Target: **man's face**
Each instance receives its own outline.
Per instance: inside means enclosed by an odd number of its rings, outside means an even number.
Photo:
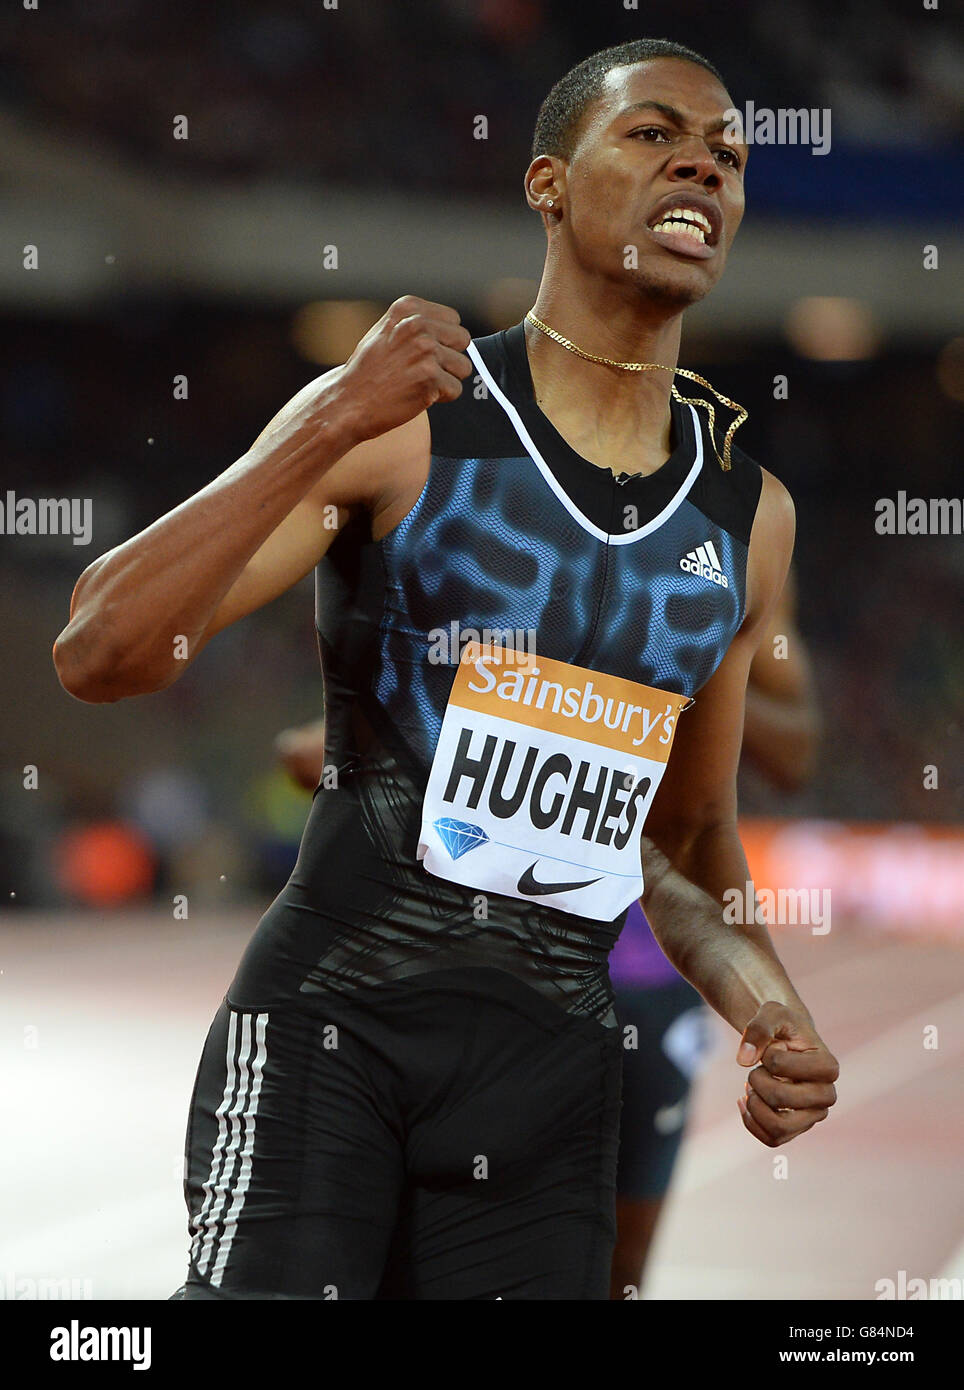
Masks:
[[[706,295],[721,275],[744,210],[743,170],[748,149],[724,133],[733,129],[725,114],[733,106],[726,91],[708,70],[687,61],[660,58],[610,71],[601,96],[587,109],[566,174],[567,248],[586,269],[633,282],[648,296],[683,308]]]

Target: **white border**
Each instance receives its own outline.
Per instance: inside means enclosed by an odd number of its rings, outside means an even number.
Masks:
[[[610,534],[597,526],[579,510],[557,480],[534,443],[517,411],[494,380],[473,340],[466,350],[477,367],[484,383],[507,414],[524,447],[541,472],[544,479],[560,501],[585,530],[599,540],[611,545],[621,545],[631,543],[654,532],[676,511],[691,489],[702,467],[704,452],[701,426],[695,408],[687,403],[693,419],[696,444],[696,456],[692,467],[675,495],[662,511],[641,527],[626,533]]]

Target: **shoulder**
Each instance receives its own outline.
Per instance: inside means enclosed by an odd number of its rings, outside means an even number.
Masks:
[[[772,473],[761,467],[761,488],[754,528],[766,533],[771,540],[786,537],[791,547],[795,529],[795,508],[791,495],[785,485]]]

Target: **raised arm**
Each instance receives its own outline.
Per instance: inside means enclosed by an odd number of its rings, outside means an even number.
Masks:
[[[427,405],[456,398],[473,367],[464,350],[471,338],[453,309],[409,296],[399,299],[360,342],[346,364],[308,383],[271,421],[245,455],[205,487],[137,535],[95,560],[81,575],[72,598],[69,623],[54,643],[54,663],[65,690],[87,702],[104,702],[163,689],[177,679],[217,631],[283,593],[313,568],[354,509],[374,507],[385,485],[385,474],[428,445]]]

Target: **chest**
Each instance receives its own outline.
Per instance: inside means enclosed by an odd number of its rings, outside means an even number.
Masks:
[[[485,640],[484,629],[524,634],[528,651],[691,695],[712,674],[742,621],[745,598],[746,547],[683,498],[656,524],[636,525],[621,488],[613,486],[610,527],[589,526],[526,458],[462,459],[434,457],[417,497],[400,523],[379,541],[385,574],[386,599],[382,625],[398,643],[425,644],[441,631],[464,640]]]

